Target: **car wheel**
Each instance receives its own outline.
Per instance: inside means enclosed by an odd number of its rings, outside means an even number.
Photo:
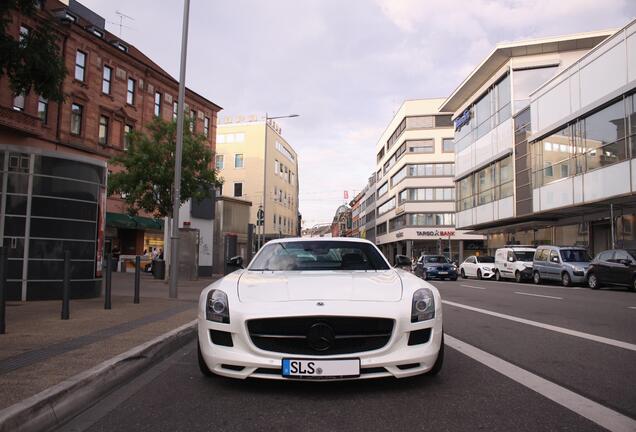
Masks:
[[[561,278],[562,286],[567,287],[569,287],[571,284],[571,279],[569,273],[565,272],[564,271]]]
[[[497,281],[501,281],[501,279],[502,279],[499,271],[497,269],[495,272],[495,280]]]
[[[460,274],[462,279],[466,279],[466,277],[464,269],[461,269]]]
[[[635,276],[632,281],[632,283],[629,289],[629,290],[633,292],[636,291],[636,276]]]
[[[539,272],[537,271],[536,270],[533,274],[533,280],[534,284],[538,284],[537,285],[541,283],[541,277]]]
[[[438,375],[441,370],[443,365],[444,355],[444,337],[442,334],[442,339],[440,349],[438,353],[438,356],[432,368],[432,369],[427,372],[426,373],[427,376],[433,376]]]
[[[482,274],[480,269],[478,269],[477,272],[477,279],[480,280],[482,279]]]
[[[599,289],[599,282],[597,277],[594,273],[590,273],[588,276],[588,284],[589,288],[594,289]]]
[[[213,377],[214,373],[210,370],[205,362],[201,353],[201,350],[200,345],[197,341],[197,350],[198,362],[199,368],[202,374],[206,377]]]
[[[517,283],[521,283],[522,282],[522,278],[521,273],[517,270],[515,273],[515,280]]]

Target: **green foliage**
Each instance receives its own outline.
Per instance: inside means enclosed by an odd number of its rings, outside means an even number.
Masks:
[[[174,157],[176,145],[176,123],[156,118],[146,126],[147,132],[133,131],[129,136],[129,146],[127,151],[111,160],[111,164],[121,167],[122,171],[109,175],[108,188],[109,195],[122,193],[132,215],[142,210],[151,213],[156,217],[172,216],[173,206],[173,187],[175,162]],[[194,135],[188,130],[187,119],[184,129],[182,161],[181,204],[190,199],[199,200],[210,197],[210,190],[221,184],[213,167],[213,154],[203,135]]]
[[[59,102],[63,101],[62,85],[67,73],[59,48],[57,35],[49,22],[45,21],[35,28],[30,29],[28,36],[21,41],[6,33],[11,22],[10,16],[12,12],[36,18],[37,14],[34,0],[0,0],[0,77],[6,74],[9,79],[11,88],[14,94],[28,93],[33,90],[42,97]]]

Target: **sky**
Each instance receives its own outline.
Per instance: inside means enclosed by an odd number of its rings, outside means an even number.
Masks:
[[[276,115],[299,114],[297,118],[279,120],[283,135],[299,154],[300,207],[305,227],[330,222],[346,191],[350,198],[364,188],[375,167],[375,148],[380,136],[404,100],[447,96],[499,42],[503,42],[622,27],[636,16],[636,1],[631,0],[325,0],[191,0],[186,85],[224,108],[220,115]],[[122,38],[137,47],[172,75],[178,78],[183,0],[79,0],[85,5],[106,18],[108,30],[116,34],[120,32],[118,11],[132,17],[123,21]]]

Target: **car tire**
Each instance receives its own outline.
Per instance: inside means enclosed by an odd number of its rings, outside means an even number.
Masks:
[[[539,272],[538,271],[534,271],[533,276],[533,283],[537,285],[541,283],[541,277]]]
[[[442,368],[444,359],[444,337],[442,334],[442,339],[439,352],[436,360],[433,366],[429,371],[425,373],[425,375],[430,376],[434,376],[438,375]]]
[[[561,282],[563,287],[570,287],[572,284],[571,278],[568,272],[563,272],[561,276]]]
[[[499,282],[502,279],[499,271],[497,270],[495,270],[495,280]]]
[[[587,280],[588,284],[588,287],[594,290],[596,290],[600,288],[600,284],[599,283],[598,278],[594,273],[590,273],[588,276]]]
[[[215,376],[213,372],[209,369],[203,358],[199,342],[197,342],[197,355],[199,368],[203,376],[210,378]]]
[[[478,269],[476,275],[477,275],[477,279],[480,280],[482,280],[482,274],[480,269]]]
[[[515,273],[515,280],[517,283],[521,283],[523,280],[521,273],[517,270]]]
[[[461,269],[460,274],[462,279],[466,279],[466,277],[464,269]]]
[[[629,290],[633,292],[636,291],[636,276],[635,276],[632,281],[632,283],[629,289]]]

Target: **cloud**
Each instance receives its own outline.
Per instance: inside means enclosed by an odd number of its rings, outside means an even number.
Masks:
[[[188,86],[224,107],[224,114],[301,114],[298,118],[280,121],[284,136],[299,153],[300,209],[308,225],[330,221],[336,209],[343,201],[343,191],[363,190],[369,176],[375,169],[375,146],[381,134],[404,99],[443,97],[449,94],[498,42],[619,27],[636,14],[636,2],[624,0],[472,0],[459,1],[419,0],[234,0],[230,2],[192,1],[188,61]],[[119,10],[135,18],[123,29],[124,37],[176,77],[178,71],[182,2],[169,0],[82,0],[84,4],[114,23],[119,21],[114,11]],[[118,26],[110,24],[110,30],[118,33]]]

